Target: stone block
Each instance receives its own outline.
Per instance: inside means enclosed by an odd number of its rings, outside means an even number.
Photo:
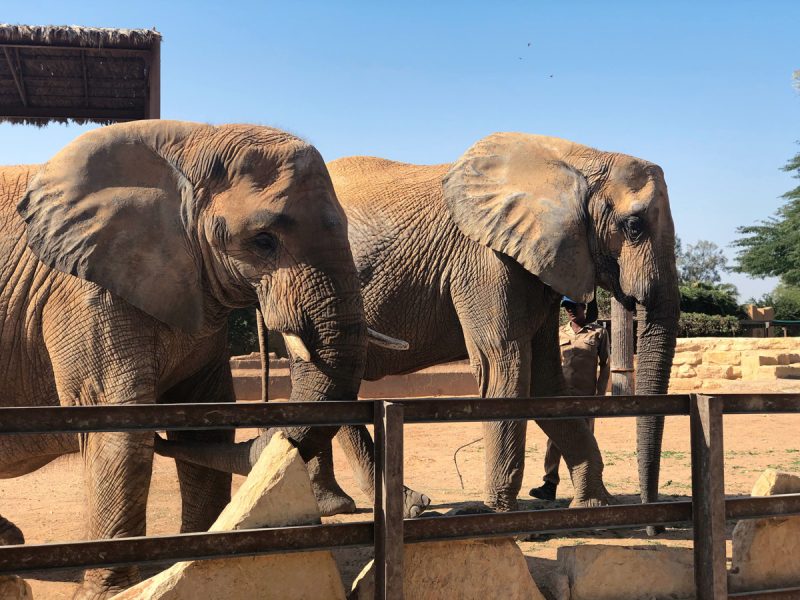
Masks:
[[[732,591],[743,591],[800,585],[800,516],[739,521],[735,526],[732,537],[732,561],[729,582]],[[751,492],[751,496],[768,496],[792,493],[800,493],[800,475],[767,468],[757,479]]]
[[[670,548],[661,546],[639,547],[635,548],[609,545],[584,545],[558,548],[557,556],[560,570],[569,578],[570,600],[670,600],[694,598],[693,551],[687,548]]]
[[[696,377],[697,373],[695,369],[691,366],[687,364],[683,364],[675,368],[674,367],[670,377],[689,378]]]
[[[800,516],[739,521],[735,526],[732,537],[732,558],[729,582],[732,591],[749,591],[775,588],[800,586]]]
[[[707,362],[718,365],[728,365],[737,366],[741,364],[741,353],[733,351],[721,351],[718,350],[714,351],[710,351],[704,354],[704,362]]]
[[[683,378],[671,379],[669,385],[669,393],[679,393],[691,391],[699,389],[702,385],[702,381],[695,377],[693,378]]]
[[[33,600],[33,595],[30,585],[22,578],[15,576],[0,576],[0,599],[5,600]]]
[[[690,352],[683,352],[676,352],[673,361],[673,365],[689,365],[693,366],[702,363],[703,359],[703,353],[698,351]]]
[[[701,379],[731,379],[733,374],[732,366],[713,364],[703,364],[696,367],[697,376]]]
[[[800,366],[784,365],[779,365],[774,367],[774,377],[778,379],[800,379]]]
[[[181,562],[113,598],[120,600],[196,600],[202,598],[298,600],[331,599],[345,599],[344,590],[338,570],[330,552],[322,551],[281,555],[269,555],[231,559]],[[274,435],[246,480],[209,530],[218,531],[320,523],[320,513],[313,493],[305,464],[297,451],[281,431]]]
[[[479,599],[502,598],[506,600],[545,600],[531,577],[524,556],[514,540],[502,538],[409,544],[404,547],[404,571],[403,590],[405,598],[419,600]],[[374,596],[374,572],[373,563],[371,560],[354,581],[348,600],[372,600]]]
[[[751,492],[751,496],[769,496],[783,494],[800,493],[800,475],[787,472],[778,471],[774,469],[766,469],[757,479]]]

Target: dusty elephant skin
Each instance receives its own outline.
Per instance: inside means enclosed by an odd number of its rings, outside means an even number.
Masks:
[[[562,294],[584,302],[593,296],[595,284],[605,288],[630,309],[639,304],[639,366],[636,384],[638,394],[667,393],[679,308],[674,252],[674,231],[663,173],[658,166],[630,156],[603,152],[564,140],[517,133],[496,133],[478,142],[453,165],[420,166],[367,157],[344,158],[328,164],[338,197],[350,221],[349,235],[362,286],[367,324],[410,342],[410,351],[393,355],[377,347],[368,352],[365,379],[371,380],[469,356],[482,397],[517,397],[558,394],[562,389],[557,328],[558,300]],[[516,507],[524,466],[524,423],[486,423],[486,502],[497,509],[510,510]],[[576,493],[573,505],[603,504],[609,498],[602,482],[602,461],[594,438],[581,421],[542,421],[538,423],[559,446],[570,469]],[[643,502],[657,498],[659,463],[663,418],[645,418],[638,421],[639,466]],[[365,429],[346,427],[337,434],[366,494],[371,494],[371,441]],[[332,472],[323,470],[318,480],[333,481]]]
[[[0,340],[0,396],[7,406],[80,405],[177,402],[232,402],[234,398],[226,341],[229,310],[259,303],[270,329],[284,333],[302,352],[302,377],[295,380],[297,398],[326,400],[356,397],[365,364],[366,330],[358,281],[346,233],[347,224],[321,157],[311,145],[278,130],[244,125],[219,126],[165,121],[145,121],[98,129],[82,135],[44,165],[0,168],[0,257],[0,311],[4,317]],[[153,452],[152,432],[5,436],[0,442],[0,478],[23,476],[66,453],[81,452],[86,466],[89,539],[143,535]],[[230,498],[230,475],[178,460],[177,467],[182,499],[182,531],[206,530]],[[138,580],[137,568],[87,570],[78,598],[104,598]],[[334,428],[296,428],[288,432],[306,460],[330,442]],[[186,441],[232,442],[231,431],[181,433],[169,437]],[[13,524],[0,517],[0,543],[19,543],[22,535]]]
[[[482,397],[517,397],[557,395],[563,390],[558,343],[558,305],[562,294],[582,302],[590,300],[597,284],[613,292],[616,298],[630,309],[640,305],[638,394],[667,393],[679,309],[674,250],[674,231],[663,173],[658,166],[630,156],[599,151],[564,140],[517,133],[497,133],[478,142],[453,165],[420,166],[367,157],[344,158],[328,164],[336,192],[349,220],[349,237],[359,274],[367,324],[411,343],[408,352],[396,353],[374,346],[368,352],[364,379],[371,380],[469,357]],[[574,507],[607,504],[610,498],[602,479],[603,462],[597,444],[584,420],[540,421],[539,425],[558,446],[568,466],[575,490]],[[486,423],[485,503],[498,510],[515,510],[524,470],[525,422]],[[638,454],[643,502],[657,498],[663,417],[638,420]],[[374,446],[366,427],[343,427],[337,435],[365,495],[373,496]],[[332,499],[329,505],[344,505],[349,499],[335,482],[330,445],[308,463],[317,496]],[[427,496],[406,490],[406,516],[414,516],[428,504]],[[237,463],[246,473],[256,456],[241,453]],[[292,364],[293,384],[306,365]]]

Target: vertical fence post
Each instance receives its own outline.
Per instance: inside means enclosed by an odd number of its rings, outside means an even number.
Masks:
[[[634,393],[634,362],[633,314],[615,299],[611,300],[611,373],[612,395],[629,395]]]
[[[403,600],[403,527],[404,505],[403,472],[403,405],[375,400],[374,426],[375,430],[375,497],[374,508],[375,554],[374,566],[375,580],[375,600]]]
[[[698,600],[715,600],[727,597],[724,479],[723,428],[722,415],[723,399],[719,397],[691,394],[690,418],[692,465],[692,508],[693,516],[695,581]]]

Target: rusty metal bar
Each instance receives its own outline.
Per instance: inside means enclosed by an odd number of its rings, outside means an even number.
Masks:
[[[68,407],[22,407],[0,408],[0,433],[54,433],[102,431],[165,430],[199,430],[226,427],[265,427],[274,426],[368,424],[373,422],[373,401],[332,401],[328,402],[278,402],[274,403],[125,405]],[[515,419],[550,419],[586,416],[616,417],[646,414],[688,415],[688,395],[648,396],[529,398],[431,398],[386,400],[404,406],[405,423],[436,422],[444,421],[461,422]]]
[[[386,402],[376,402],[374,427],[376,455],[375,466],[375,561],[375,600],[403,600],[404,501],[403,478],[403,405]]]
[[[800,494],[785,494],[780,495],[761,497],[750,497],[728,498],[725,502],[726,513],[725,518],[729,520],[760,518],[765,518],[774,516],[800,514]]]
[[[718,397],[692,394],[690,424],[692,467],[692,502],[694,545],[694,571],[697,600],[716,600],[727,596],[724,478],[724,465],[722,408],[723,400]]]
[[[176,560],[194,560],[325,549],[339,547],[371,545],[373,537],[373,524],[369,522],[347,523],[233,531],[210,533],[195,533],[166,536],[137,537],[57,544],[0,546],[0,573],[21,573],[33,571],[79,567],[84,568],[131,565]]]
[[[301,425],[336,425],[356,423],[371,423],[373,419],[373,402],[352,402],[287,403],[240,403],[136,405],[65,407],[0,408],[0,433],[27,433],[156,430],[194,430],[217,429],[227,427],[259,427]]]
[[[347,523],[209,533],[200,533],[52,544],[0,547],[0,574],[78,567],[92,568],[178,560],[207,559],[235,556],[324,549],[342,546],[368,546],[375,542],[372,522]],[[565,509],[556,509],[404,520],[404,541],[410,543],[443,540],[505,536],[535,532],[552,533],[599,528],[611,529],[638,528],[648,525],[669,525],[688,524],[692,518],[692,503],[688,501]],[[727,499],[726,506],[727,519],[751,518],[800,513],[800,494],[772,497]]]
[[[763,590],[748,592],[729,593],[728,598],[732,599],[747,600],[769,600],[783,598],[793,600],[800,598],[800,587],[786,588],[768,590]]]
[[[90,568],[150,563],[171,560],[193,560],[323,549],[350,546],[368,546],[374,543],[373,522],[346,523],[208,533],[196,533],[167,536],[138,537],[93,541],[0,547],[0,574],[80,567]],[[567,509],[560,509],[408,519],[403,521],[403,536],[406,543],[482,537],[493,537],[535,532],[552,532],[582,530],[592,527],[613,528],[641,527],[648,524],[672,525],[689,522],[691,518],[691,501]]]
[[[723,413],[728,414],[748,414],[771,413],[800,413],[800,394],[718,394],[723,400]]]

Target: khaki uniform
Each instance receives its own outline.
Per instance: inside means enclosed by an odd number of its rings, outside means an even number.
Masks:
[[[605,395],[606,389],[597,390],[598,380],[608,381],[609,363],[609,343],[607,331],[597,323],[586,324],[577,333],[573,329],[571,323],[567,323],[560,331],[560,346],[562,361],[562,368],[566,384],[565,395]],[[548,438],[545,458],[545,472],[544,481],[557,485],[560,480],[558,473],[561,455],[557,447]],[[594,418],[588,418],[587,422],[591,431],[594,431]],[[598,365],[605,370],[605,377],[598,377]]]

